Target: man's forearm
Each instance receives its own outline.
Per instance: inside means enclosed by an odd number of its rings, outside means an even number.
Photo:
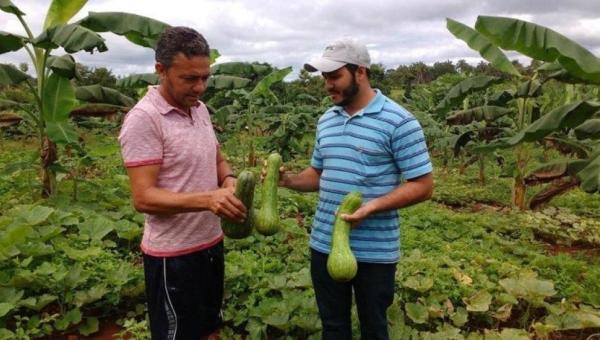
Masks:
[[[310,167],[297,174],[284,174],[281,179],[280,185],[289,189],[304,192],[311,192],[319,190],[319,184],[321,171],[311,167]]]
[[[172,214],[205,210],[209,210],[212,192],[200,192],[178,193],[154,187],[151,187],[138,194],[134,199],[134,204],[137,211],[152,214]]]
[[[221,185],[225,179],[226,175],[233,174],[233,170],[229,164],[226,160],[222,159],[217,164],[217,176],[219,185]]]
[[[407,181],[389,193],[376,199],[372,200],[365,204],[365,205],[371,213],[394,210],[409,206],[430,199],[433,191],[433,179],[431,174],[427,174],[415,180],[411,180]]]

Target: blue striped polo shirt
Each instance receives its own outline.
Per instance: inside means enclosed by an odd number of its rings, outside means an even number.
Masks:
[[[320,180],[319,201],[315,215],[309,244],[313,249],[326,254],[330,253],[332,230],[335,218],[335,212],[346,194],[352,191],[360,191],[363,195],[363,203],[384,195],[397,188],[402,179],[411,179],[430,173],[432,169],[427,147],[421,126],[411,113],[376,89],[376,95],[364,109],[350,116],[339,106],[335,106],[323,114],[318,121],[315,146],[310,166],[322,170]],[[400,241],[399,218],[397,210],[375,213],[362,221],[360,225],[352,230],[350,236],[350,246],[358,261],[373,263],[396,263],[400,256]]]

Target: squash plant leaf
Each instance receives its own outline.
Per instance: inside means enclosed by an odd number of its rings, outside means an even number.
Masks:
[[[82,223],[78,226],[80,235],[87,239],[94,241],[99,241],[112,231],[115,229],[114,222],[102,216],[98,216],[89,220],[84,223]]]
[[[466,305],[468,311],[475,312],[484,312],[488,311],[492,300],[492,295],[484,290],[482,290],[477,292],[473,295],[467,298],[463,298],[463,301]]]
[[[406,303],[405,305],[406,315],[414,322],[418,324],[422,324],[428,321],[428,312],[427,307],[426,307],[420,303]]]

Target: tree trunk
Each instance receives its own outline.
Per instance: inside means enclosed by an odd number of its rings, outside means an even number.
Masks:
[[[484,164],[485,159],[482,153],[481,155],[480,153],[478,163],[479,161],[479,177],[481,185],[484,186],[486,182],[485,175],[485,162]]]
[[[529,159],[528,151],[524,145],[518,145],[515,150],[516,158],[516,175],[514,178],[513,195],[512,197],[513,201],[513,205],[521,210],[526,210],[526,203],[525,203],[527,187],[525,183],[525,174],[527,163]]]
[[[256,166],[256,162],[255,147],[254,142],[251,137],[249,145],[248,162],[248,167],[254,167]]]
[[[42,170],[42,197],[46,198],[50,196],[55,193],[56,187],[56,174],[51,167],[57,159],[57,149],[56,144],[48,139],[48,137],[44,137],[42,144],[41,156]]]
[[[459,160],[458,158],[459,164],[459,175],[464,175],[464,174],[466,171],[466,162],[464,161],[464,157],[463,153],[460,153],[459,156]]]
[[[475,156],[472,156],[464,162],[461,164],[460,169],[459,171],[460,175],[464,175],[468,167],[478,161],[479,157],[478,155],[473,155]]]
[[[526,209],[525,202],[526,188],[527,188],[523,180],[523,179],[522,175],[518,174],[514,179],[513,194],[512,199],[513,197],[513,205],[521,210],[525,210]]]

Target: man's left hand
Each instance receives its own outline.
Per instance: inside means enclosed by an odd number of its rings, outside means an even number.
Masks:
[[[369,216],[373,211],[372,212],[372,207],[368,205],[363,205],[352,214],[341,214],[340,217],[346,221],[351,223],[353,228],[355,228],[359,226],[362,221],[363,220]]]

